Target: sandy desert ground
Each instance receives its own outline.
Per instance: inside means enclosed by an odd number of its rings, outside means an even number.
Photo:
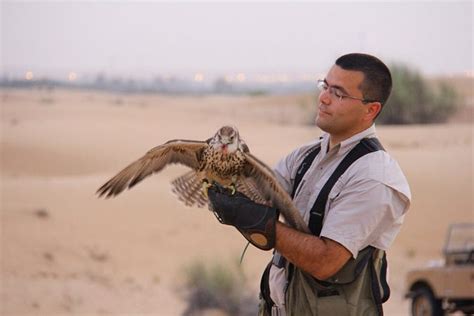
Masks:
[[[311,96],[261,96],[257,97],[125,95],[80,91],[1,90],[1,315],[180,315],[186,306],[179,291],[184,267],[197,260],[208,262],[231,262],[240,255],[245,242],[234,229],[219,224],[211,213],[204,209],[187,208],[179,202],[171,192],[170,180],[186,171],[185,167],[173,166],[114,199],[106,200],[96,198],[95,191],[104,181],[152,147],[174,138],[207,139],[223,124],[235,124],[255,155],[270,165],[297,146],[316,137],[322,132],[313,126],[299,124],[312,119],[306,110],[314,103]],[[412,126],[377,126],[379,137],[387,149],[399,162],[411,184],[413,202],[402,231],[388,254],[391,273],[392,297],[385,305],[386,315],[408,315],[408,301],[403,299],[404,276],[408,270],[440,257],[446,229],[450,223],[473,221],[473,120],[465,119],[442,125]],[[243,266],[249,288],[257,294],[260,274],[272,254],[249,248]]]

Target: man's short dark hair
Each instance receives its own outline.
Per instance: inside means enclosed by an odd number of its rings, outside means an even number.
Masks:
[[[391,74],[387,66],[382,61],[375,57],[367,54],[357,53],[350,53],[352,54],[347,54],[340,57],[336,60],[335,64],[345,70],[360,71],[364,74],[364,79],[360,88],[363,94],[364,99],[379,102],[383,105],[387,100],[390,94],[392,86],[392,79]]]

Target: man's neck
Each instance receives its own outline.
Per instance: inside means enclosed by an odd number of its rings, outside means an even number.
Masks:
[[[357,134],[358,134],[371,127],[369,126],[364,126],[364,127],[353,131],[350,133],[344,134],[342,135],[330,134],[328,145],[328,151],[330,150],[345,140],[350,138]]]
[[[333,148],[338,145],[341,141],[333,140],[333,138],[334,137],[330,136],[328,144],[328,148],[327,150],[328,152]]]

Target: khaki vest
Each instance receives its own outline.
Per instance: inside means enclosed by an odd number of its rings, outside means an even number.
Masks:
[[[289,281],[286,294],[286,316],[362,316],[383,315],[381,304],[387,300],[389,295],[389,290],[385,280],[386,263],[385,258],[385,252],[374,248],[368,247],[361,251],[356,259],[350,259],[342,269],[332,277],[322,283],[315,280],[312,276],[297,268],[288,267],[286,271],[292,271],[289,276]],[[264,316],[272,315],[266,307],[266,303],[262,300],[259,307],[259,315]]]

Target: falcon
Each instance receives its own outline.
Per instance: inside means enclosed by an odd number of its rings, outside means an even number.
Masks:
[[[239,135],[237,128],[230,126],[222,126],[213,137],[205,141],[185,140],[171,140],[148,151],[144,156],[133,162],[98,189],[96,194],[107,198],[116,196],[127,188],[131,188],[148,176],[160,171],[169,164],[178,163],[193,169],[172,181],[173,191],[187,206],[195,206],[202,207],[207,204],[207,188],[216,182],[225,187],[241,192],[257,203],[264,204],[277,208],[283,216],[288,224],[301,231],[308,232],[308,228],[298,210],[293,204],[291,198],[279,183],[271,169],[249,152],[249,148]]]

